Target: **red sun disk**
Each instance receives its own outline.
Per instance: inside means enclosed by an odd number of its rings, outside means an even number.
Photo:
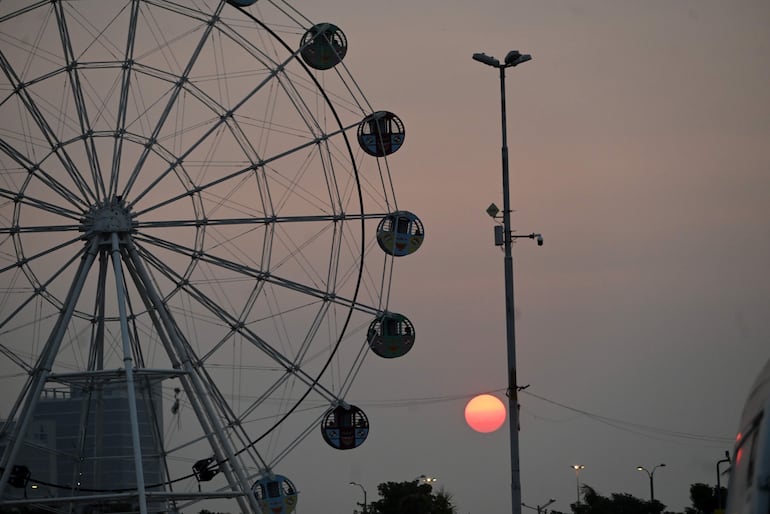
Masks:
[[[469,426],[475,431],[483,433],[489,433],[497,430],[504,424],[506,417],[506,410],[504,404],[497,397],[487,394],[483,394],[475,397],[468,402],[465,409],[465,419]]]

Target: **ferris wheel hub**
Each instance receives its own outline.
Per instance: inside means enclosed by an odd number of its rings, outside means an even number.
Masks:
[[[102,234],[101,235],[114,233],[123,234],[131,232],[134,228],[134,223],[132,214],[121,197],[117,196],[107,201],[93,206],[86,214],[81,222],[81,231],[88,235]]]

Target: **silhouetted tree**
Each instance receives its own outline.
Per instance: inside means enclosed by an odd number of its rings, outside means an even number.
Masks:
[[[451,500],[451,495],[443,490],[433,495],[432,488],[429,484],[420,484],[417,480],[404,482],[386,482],[378,485],[378,491],[381,499],[370,504],[369,509],[370,514],[455,514],[456,509]]]
[[[456,511],[456,507],[452,504],[453,495],[441,487],[434,496],[435,498],[433,508],[433,514],[454,514]]]
[[[703,483],[695,483],[690,486],[690,498],[692,503],[692,507],[688,507],[684,510],[686,514],[712,514],[717,506],[717,488]],[[723,509],[727,494],[727,488],[721,487],[721,493],[722,507]]]
[[[583,500],[580,504],[574,503],[570,506],[574,514],[661,514],[666,506],[657,501],[651,501],[643,500],[626,493],[613,493],[609,498],[600,494],[593,488],[587,485],[583,485],[581,489],[583,494]]]

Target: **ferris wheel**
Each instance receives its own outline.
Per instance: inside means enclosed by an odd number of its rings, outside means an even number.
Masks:
[[[204,501],[230,502],[242,512],[291,513],[297,501],[297,488],[279,467],[283,458],[309,437],[340,451],[358,447],[368,436],[369,418],[344,400],[369,350],[383,358],[401,357],[414,345],[415,328],[405,315],[390,310],[388,298],[395,259],[416,252],[426,235],[419,217],[397,206],[388,158],[404,144],[405,128],[398,115],[371,106],[344,61],[349,45],[343,30],[330,22],[311,22],[284,0],[191,0],[55,1],[4,0],[0,5],[0,389],[0,504],[45,504],[49,510],[111,511],[174,512]]]

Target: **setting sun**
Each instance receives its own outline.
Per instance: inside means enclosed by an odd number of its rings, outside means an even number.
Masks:
[[[505,421],[506,415],[506,410],[504,405],[501,400],[494,396],[487,394],[483,394],[475,397],[469,401],[465,408],[465,417],[466,421],[471,428],[477,432],[486,433],[494,432],[502,426]]]

